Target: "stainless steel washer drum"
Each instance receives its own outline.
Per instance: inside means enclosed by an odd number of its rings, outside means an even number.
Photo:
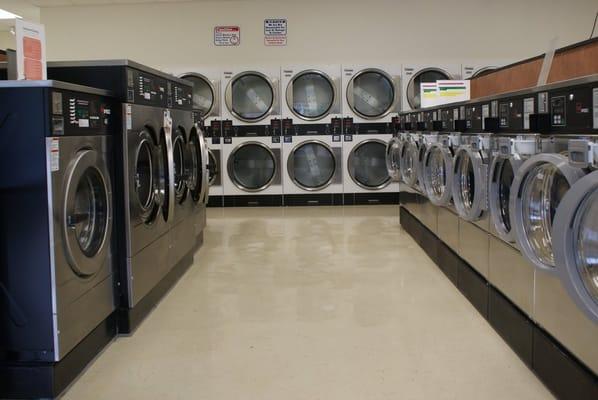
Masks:
[[[576,182],[567,193],[561,202],[555,216],[553,230],[552,229],[554,254],[558,273],[563,284],[580,309],[592,320],[598,323],[598,171],[595,171]]]
[[[402,181],[410,187],[415,189],[417,184],[417,162],[419,150],[418,144],[412,139],[408,139],[404,144],[401,149],[400,168],[400,172]]]
[[[423,174],[424,178],[424,186],[427,196],[434,205],[441,206],[449,205],[452,195],[451,191],[453,179],[453,154],[449,148],[440,143],[432,143],[426,152],[424,158]]]
[[[525,161],[517,172],[511,190],[510,207],[512,211],[511,224],[515,228],[517,243],[524,256],[537,268],[552,273],[556,273],[555,262],[552,244],[552,229],[555,214],[563,198],[571,186],[583,176],[583,170],[569,165],[567,157],[560,154],[538,154]]]

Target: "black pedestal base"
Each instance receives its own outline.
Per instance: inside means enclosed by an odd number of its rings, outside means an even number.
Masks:
[[[343,205],[343,195],[339,193],[321,194],[317,194],[287,194],[283,196],[283,201],[285,206],[324,206]]]
[[[399,204],[399,192],[368,192],[366,193],[347,193],[343,194],[343,205],[365,205],[388,204]]]
[[[239,196],[235,195],[225,196],[223,198],[223,207],[268,207],[283,206],[283,198],[282,194],[279,195],[245,195]]]

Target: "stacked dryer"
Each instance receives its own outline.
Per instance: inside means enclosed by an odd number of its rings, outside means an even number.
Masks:
[[[223,200],[223,176],[224,172],[222,158],[222,135],[221,112],[221,91],[220,82],[221,76],[218,70],[201,68],[200,72],[188,72],[192,69],[187,69],[179,76],[183,79],[190,81],[194,84],[193,95],[193,105],[196,123],[200,124],[202,128],[207,146],[208,157],[209,183],[209,194],[208,207],[221,207]]]
[[[343,160],[344,204],[381,204],[385,203],[398,204],[399,196],[398,182],[393,182],[386,167],[386,146],[393,136],[395,127],[393,117],[400,109],[400,69],[395,67],[379,66],[344,65],[342,80],[343,142]]]
[[[285,95],[282,103],[283,131],[283,185],[285,205],[336,205],[343,204],[343,180],[341,128],[340,98],[341,88],[341,65],[329,65],[315,69],[304,66],[290,66],[282,68],[282,87]]]
[[[223,157],[224,168],[226,172],[223,176],[224,206],[282,206],[282,156],[280,106],[280,68],[268,68],[264,67],[227,70],[222,73],[221,92],[225,106],[222,111]]]
[[[198,191],[203,194],[207,180],[203,177],[200,147],[202,142],[193,121],[192,110],[192,83],[127,60],[48,63],[48,76],[60,79],[112,90],[123,106],[117,114],[122,134],[117,145],[116,170],[115,179],[119,195],[115,197],[118,232],[120,307],[119,330],[124,333],[131,332],[191,263],[197,242],[195,219],[191,217],[197,207],[203,207],[203,196],[193,196]]]
[[[401,102],[403,111],[417,110],[421,108],[420,89],[422,83],[430,83],[439,80],[446,80],[461,79],[461,64],[436,64],[432,65],[418,64],[406,64],[402,66],[402,72],[401,76],[402,80]]]

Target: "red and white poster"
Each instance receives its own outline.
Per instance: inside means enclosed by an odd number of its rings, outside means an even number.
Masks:
[[[240,43],[240,26],[216,26],[214,29],[214,45],[219,46],[238,46]]]
[[[17,67],[17,79],[22,80],[43,80],[47,79],[46,62],[45,35],[45,29],[43,25],[33,23],[17,19],[15,25],[16,45]]]

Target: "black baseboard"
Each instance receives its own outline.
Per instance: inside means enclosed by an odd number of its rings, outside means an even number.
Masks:
[[[394,204],[398,205],[400,196],[398,192],[367,192],[363,193],[343,193],[343,205],[371,205],[390,204]]]
[[[239,196],[235,195],[223,196],[223,207],[274,207],[283,205],[283,198],[282,194],[278,195],[245,195]]]
[[[209,195],[207,206],[208,207],[223,207],[223,196],[219,196]]]
[[[343,205],[343,195],[339,193],[335,193],[325,194],[313,193],[315,194],[284,194],[283,199],[284,206],[328,206]]]
[[[99,325],[65,356],[61,361],[54,363],[37,363],[33,362],[21,363],[3,362],[0,366],[0,398],[19,399],[44,398],[54,398],[60,395],[79,375],[98,354],[112,341],[117,332],[116,313],[113,313]]]
[[[118,309],[118,334],[122,334],[127,335],[132,333],[143,321],[160,301],[185,273],[193,263],[193,256],[194,252],[192,251],[185,256],[148,294],[139,301],[133,309],[125,308]]]
[[[522,360],[528,367],[532,367],[533,333],[533,324],[525,314],[499,291],[490,285],[488,309],[488,319],[493,328]]]
[[[559,342],[531,320],[495,287],[491,286],[489,282],[449,248],[446,244],[438,240],[436,246],[436,263],[439,267],[472,304],[488,321],[494,329],[551,392],[556,398],[565,400],[598,399],[598,376],[562,346]],[[435,244],[429,244],[432,233],[416,218],[402,206],[400,212],[401,227],[429,254],[434,254],[433,249],[425,249]]]

